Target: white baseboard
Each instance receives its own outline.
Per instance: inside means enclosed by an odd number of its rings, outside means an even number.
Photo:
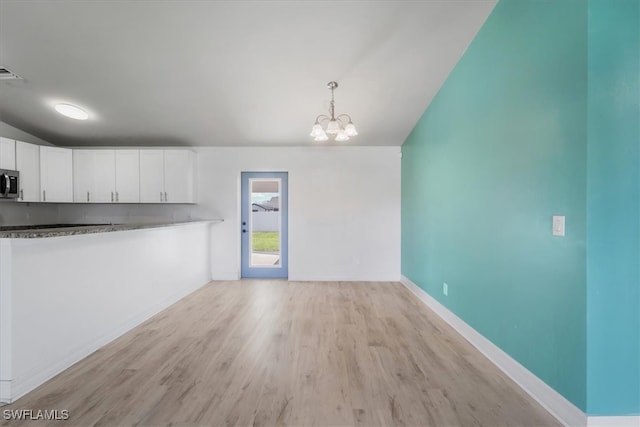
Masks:
[[[11,401],[11,380],[0,380],[0,405],[10,403]]]
[[[46,366],[39,366],[23,376],[14,378],[10,385],[10,398],[3,400],[6,404],[14,402],[18,399],[97,350],[139,325],[168,307],[206,284],[206,282],[198,286],[182,289],[134,316],[130,318],[99,338],[87,344],[68,355],[54,364]]]
[[[636,427],[640,426],[640,416],[588,416],[587,427]]]
[[[431,309],[450,325],[515,382],[542,406],[561,422],[568,426],[587,426],[587,415],[545,383],[497,346],[483,336],[405,276],[401,277],[401,282]]]

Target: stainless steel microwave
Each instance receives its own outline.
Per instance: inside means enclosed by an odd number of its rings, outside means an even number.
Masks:
[[[19,192],[19,171],[0,169],[0,198],[18,198]]]

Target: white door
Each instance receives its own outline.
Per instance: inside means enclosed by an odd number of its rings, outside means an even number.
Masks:
[[[115,150],[93,150],[93,161],[94,165],[93,172],[93,191],[91,201],[97,203],[111,203],[116,201],[115,196]]]
[[[2,137],[0,137],[0,169],[16,170],[15,145],[15,140]]]
[[[41,169],[40,178],[40,182],[42,201],[49,202],[73,202],[73,163],[72,150],[63,148],[43,146],[40,146],[40,163]]]
[[[20,201],[29,202],[36,202],[40,201],[40,169],[39,146],[32,144],[19,141],[16,141],[16,168],[20,173]]]
[[[140,151],[140,202],[147,203],[159,203],[164,201],[164,150],[148,150],[144,149]]]
[[[73,202],[91,202],[94,195],[93,192],[93,179],[94,161],[93,150],[73,150]]]
[[[164,174],[165,202],[174,203],[190,203],[194,202],[193,164],[194,152],[187,150],[165,150],[164,155]]]
[[[140,177],[139,150],[115,150],[116,177],[116,201],[124,203],[136,203],[140,202]]]

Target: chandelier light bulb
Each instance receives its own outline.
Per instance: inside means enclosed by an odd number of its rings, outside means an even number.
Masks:
[[[329,139],[327,135],[323,130],[322,133],[314,138],[315,141],[317,142],[321,142],[326,141]]]
[[[349,136],[343,131],[339,131],[336,136],[335,139],[335,141],[342,142],[349,140]]]
[[[316,122],[316,123],[312,128],[310,135],[310,136],[315,137],[317,137],[325,133],[320,124]]]
[[[352,122],[349,122],[346,126],[344,130],[346,135],[349,137],[355,136],[359,134],[358,133],[355,126]]]

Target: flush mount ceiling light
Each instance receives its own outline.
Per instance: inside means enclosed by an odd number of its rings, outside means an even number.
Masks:
[[[335,141],[347,141],[350,137],[358,135],[356,128],[348,114],[341,114],[336,117],[334,110],[334,91],[338,86],[338,82],[332,81],[327,85],[331,92],[331,100],[329,108],[330,115],[319,115],[316,119],[311,131],[310,136],[314,137],[315,141],[325,141],[329,139],[328,135],[335,135]]]
[[[55,105],[55,110],[59,113],[67,117],[78,120],[87,120],[89,116],[87,112],[81,108],[70,104],[60,103]]]

